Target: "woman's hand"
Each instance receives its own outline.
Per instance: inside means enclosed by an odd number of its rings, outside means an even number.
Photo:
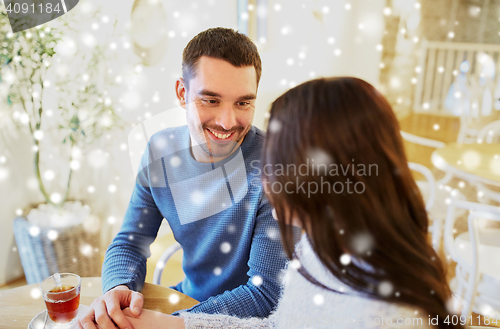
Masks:
[[[132,329],[138,329],[139,327],[135,328],[123,314],[122,309],[126,308],[129,310],[129,314],[132,314],[129,308],[134,309],[134,315],[139,316],[142,311],[144,300],[143,294],[130,290],[127,286],[120,285],[110,290],[103,295],[95,299],[90,306],[89,310],[84,317],[79,320],[76,327],[79,329],[95,329],[99,328],[106,329],[112,329],[119,328],[123,329],[127,328]]]
[[[180,317],[170,315],[161,313],[149,310],[143,309],[139,316],[132,315],[132,314],[129,308],[125,308],[123,312],[127,319],[132,325],[135,328],[159,329],[163,329],[167,328],[172,329],[185,329],[184,320]]]

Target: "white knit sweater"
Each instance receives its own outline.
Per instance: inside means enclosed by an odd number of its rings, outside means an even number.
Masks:
[[[184,317],[186,329],[211,328],[246,328],[270,328],[274,329],[303,328],[333,328],[337,327],[352,328],[414,328],[425,329],[430,327],[427,316],[421,318],[417,310],[401,305],[370,299],[357,295],[353,290],[336,279],[320,262],[304,234],[297,246],[297,253],[301,260],[301,264],[315,279],[326,286],[347,293],[343,294],[328,291],[311,283],[298,272],[296,262],[290,262],[284,277],[284,286],[281,298],[276,310],[269,318],[264,319],[254,318],[242,319],[235,317],[223,315],[213,315],[197,313],[181,313],[180,316]],[[392,289],[389,285],[383,289]]]

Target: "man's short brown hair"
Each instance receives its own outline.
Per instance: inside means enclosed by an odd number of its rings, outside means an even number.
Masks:
[[[202,56],[206,56],[223,60],[237,67],[250,66],[254,66],[258,84],[260,80],[262,69],[261,60],[256,45],[247,36],[232,29],[228,28],[216,27],[218,28],[211,28],[200,33],[190,40],[183,52],[182,69],[182,75],[185,83],[188,84],[190,79],[194,77],[196,73],[196,68],[198,61]]]

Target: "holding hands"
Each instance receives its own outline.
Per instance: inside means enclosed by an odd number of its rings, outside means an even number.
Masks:
[[[103,295],[94,300],[90,306],[90,309],[84,317],[80,319],[78,329],[95,329],[99,328],[104,329],[114,329],[117,327],[123,329],[127,328],[132,329],[134,328],[129,320],[124,313],[124,308],[129,308],[128,314],[131,316],[139,316],[142,312],[144,298],[142,294],[131,290],[126,285],[121,285],[111,289]]]
[[[126,286],[120,285],[108,291],[102,296],[95,299],[86,315],[77,323],[77,328],[82,329],[113,329],[117,328],[124,329],[137,329],[141,328],[156,329],[168,327],[174,329],[184,329],[184,321],[182,318],[144,309],[143,310],[144,298],[142,294],[131,290]]]
[[[162,329],[166,328],[173,329],[185,329],[184,320],[180,317],[174,316],[153,311],[149,310],[143,310],[139,316],[133,315],[129,308],[122,311],[127,318],[127,319],[132,325],[134,329],[142,328],[155,329]]]

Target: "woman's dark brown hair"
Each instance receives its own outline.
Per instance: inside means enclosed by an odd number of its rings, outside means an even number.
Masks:
[[[288,91],[273,102],[262,162],[268,167],[262,173],[262,180],[279,219],[282,239],[287,254],[291,259],[295,253],[291,221],[298,220],[304,229],[315,252],[326,268],[343,283],[369,298],[408,305],[424,311],[423,320],[427,321],[426,314],[439,317],[439,327],[449,326],[443,323],[449,313],[446,305],[451,296],[443,265],[427,238],[428,220],[423,199],[408,167],[398,123],[391,107],[383,96],[371,84],[356,78],[342,77],[308,81]],[[305,271],[304,276],[317,285],[321,285]],[[345,254],[353,260],[347,264],[346,259]]]

